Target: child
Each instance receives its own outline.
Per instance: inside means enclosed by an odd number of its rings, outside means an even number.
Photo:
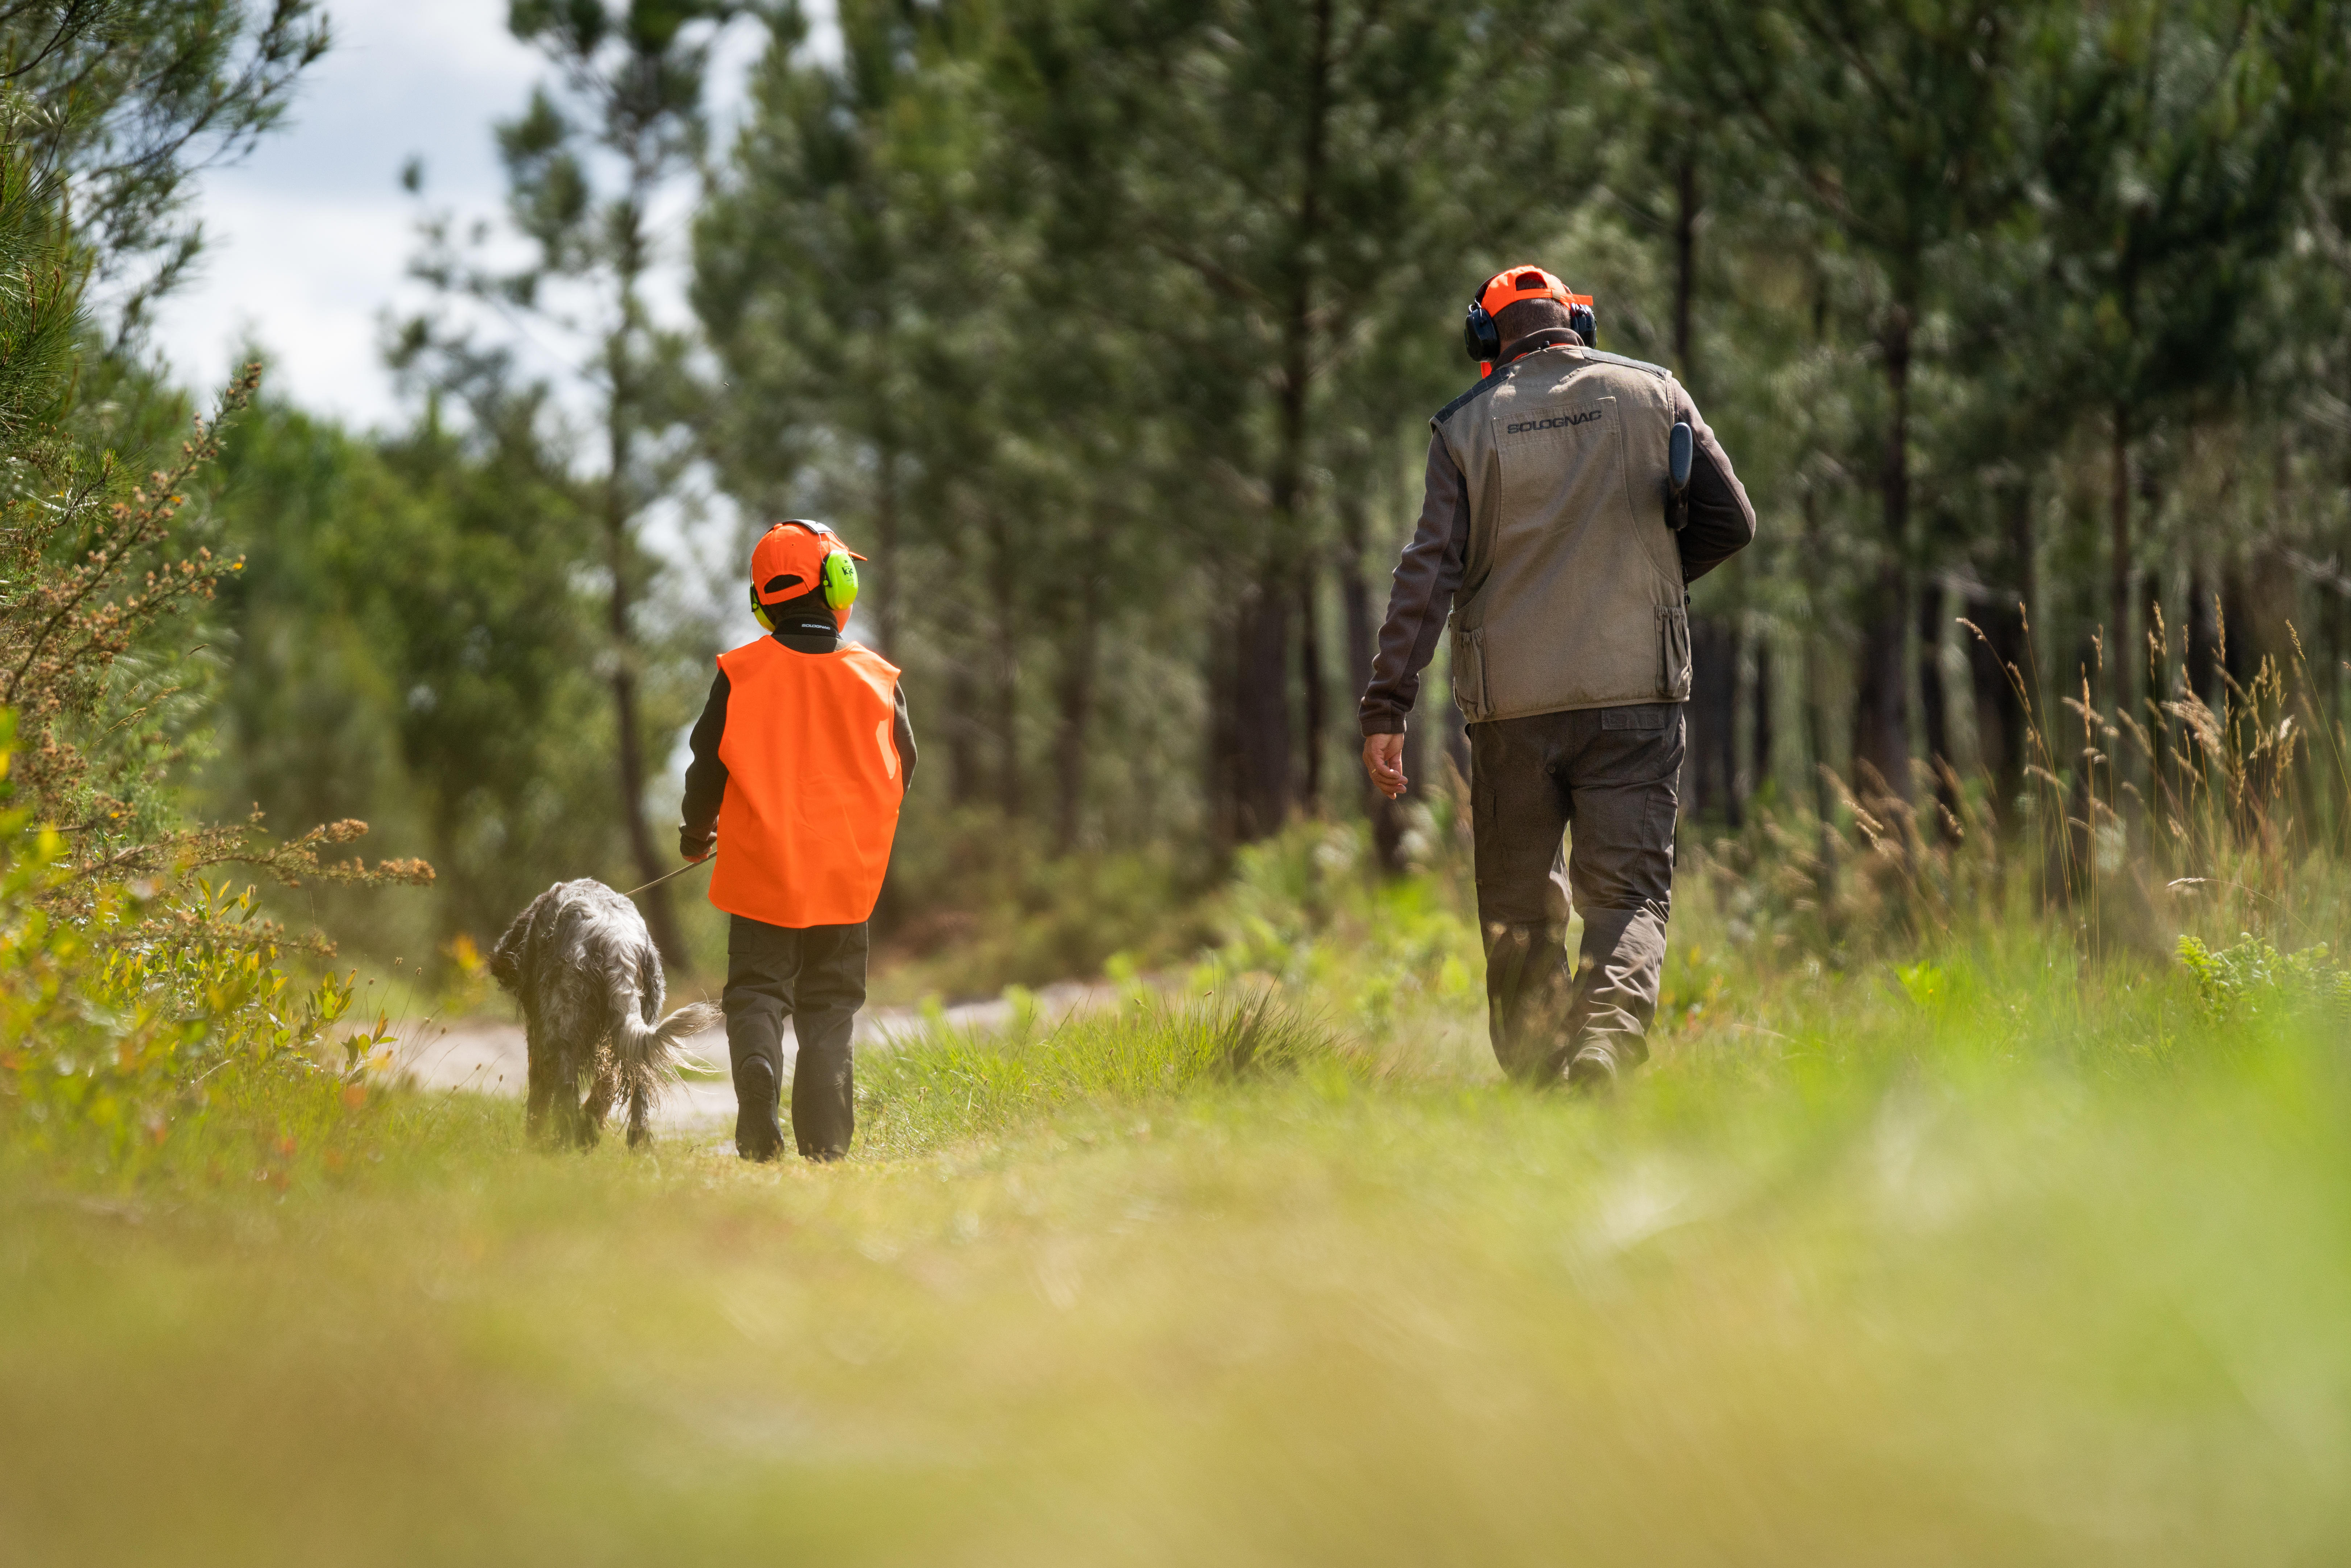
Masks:
[[[842,634],[858,589],[855,557],[825,525],[794,519],[774,525],[753,550],[750,595],[754,615],[770,634],[722,654],[704,713],[693,729],[680,834],[681,853],[696,862],[722,844],[708,896],[731,916],[724,1011],[738,1112],[735,1143],[742,1158],[763,1161],[779,1157],[780,1032],[787,1017],[795,1020],[798,1051],[790,1117],[799,1154],[815,1161],[842,1158],[853,1134],[852,1029],[864,998],[869,917],[883,881],[902,799],[917,758],[897,668]]]

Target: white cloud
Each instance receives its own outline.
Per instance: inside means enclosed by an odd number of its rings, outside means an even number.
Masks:
[[[273,390],[359,425],[390,422],[397,409],[377,348],[376,315],[404,290],[403,269],[413,246],[414,204],[398,185],[398,172],[410,155],[423,156],[442,195],[472,207],[496,201],[497,175],[488,121],[521,103],[538,70],[535,55],[507,34],[499,0],[340,0],[329,9],[334,47],[306,78],[288,128],[267,140],[246,162],[206,173],[199,205],[208,242],[201,276],[160,311],[156,336],[180,381],[198,388],[224,381],[240,347],[256,340],[271,352]]]
[[[503,189],[491,124],[519,110],[544,68],[539,57],[507,33],[506,0],[332,0],[333,48],[308,75],[288,128],[266,141],[246,162],[204,174],[199,205],[208,242],[201,276],[160,309],[155,336],[181,382],[201,391],[225,381],[238,349],[256,340],[271,354],[273,391],[360,427],[394,423],[402,412],[379,353],[379,318],[387,307],[414,308],[424,296],[405,276],[419,205],[398,184],[399,171],[412,155],[424,160],[428,202],[472,216],[496,217]],[[721,50],[712,99],[724,126],[742,103],[741,75],[757,52],[750,27]],[[829,5],[819,5],[812,51],[830,57],[839,51]],[[654,297],[676,308],[682,277],[656,278]],[[683,257],[672,256],[667,270],[679,274]]]

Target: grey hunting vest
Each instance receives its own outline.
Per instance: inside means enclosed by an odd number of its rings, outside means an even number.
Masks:
[[[1687,699],[1691,679],[1688,632],[1678,551],[1665,512],[1675,381],[1659,366],[1576,347],[1552,346],[1524,354],[1472,389],[1432,421],[1466,478],[1471,517],[1465,574],[1453,612],[1453,681],[1456,700],[1467,720],[1476,722],[1558,711]]]

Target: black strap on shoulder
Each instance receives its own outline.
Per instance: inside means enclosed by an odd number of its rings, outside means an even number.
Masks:
[[[1666,367],[1654,363],[1596,350],[1587,350],[1584,354],[1587,359],[1644,371],[1663,378],[1670,379],[1673,373]]]
[[[1506,365],[1499,367],[1459,395],[1433,416],[1431,425],[1441,425],[1460,410],[1507,376],[1510,367]]]

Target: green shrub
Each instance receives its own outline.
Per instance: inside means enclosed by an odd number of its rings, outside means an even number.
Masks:
[[[2331,960],[2329,946],[2322,942],[2288,954],[2252,934],[2241,934],[2239,943],[2217,951],[2190,935],[2179,937],[2177,956],[2194,979],[2205,1016],[2216,1022],[2272,1012],[2325,1009],[2339,1017],[2351,1013],[2351,973]]]
[[[0,808],[0,1126],[17,1149],[95,1156],[109,1171],[131,1175],[153,1164],[174,1132],[218,1101],[247,1102],[275,1087],[328,1091],[354,1105],[364,1098],[359,1073],[371,1052],[390,1041],[381,1023],[343,1042],[341,1069],[328,1066],[327,1032],[350,1012],[351,986],[330,973],[306,986],[281,963],[283,933],[257,915],[255,892],[193,876],[142,884],[100,883],[76,894],[70,915],[60,913],[60,893],[82,873],[70,862],[65,840],[25,806]],[[6,774],[14,717],[0,711],[0,779]]]

